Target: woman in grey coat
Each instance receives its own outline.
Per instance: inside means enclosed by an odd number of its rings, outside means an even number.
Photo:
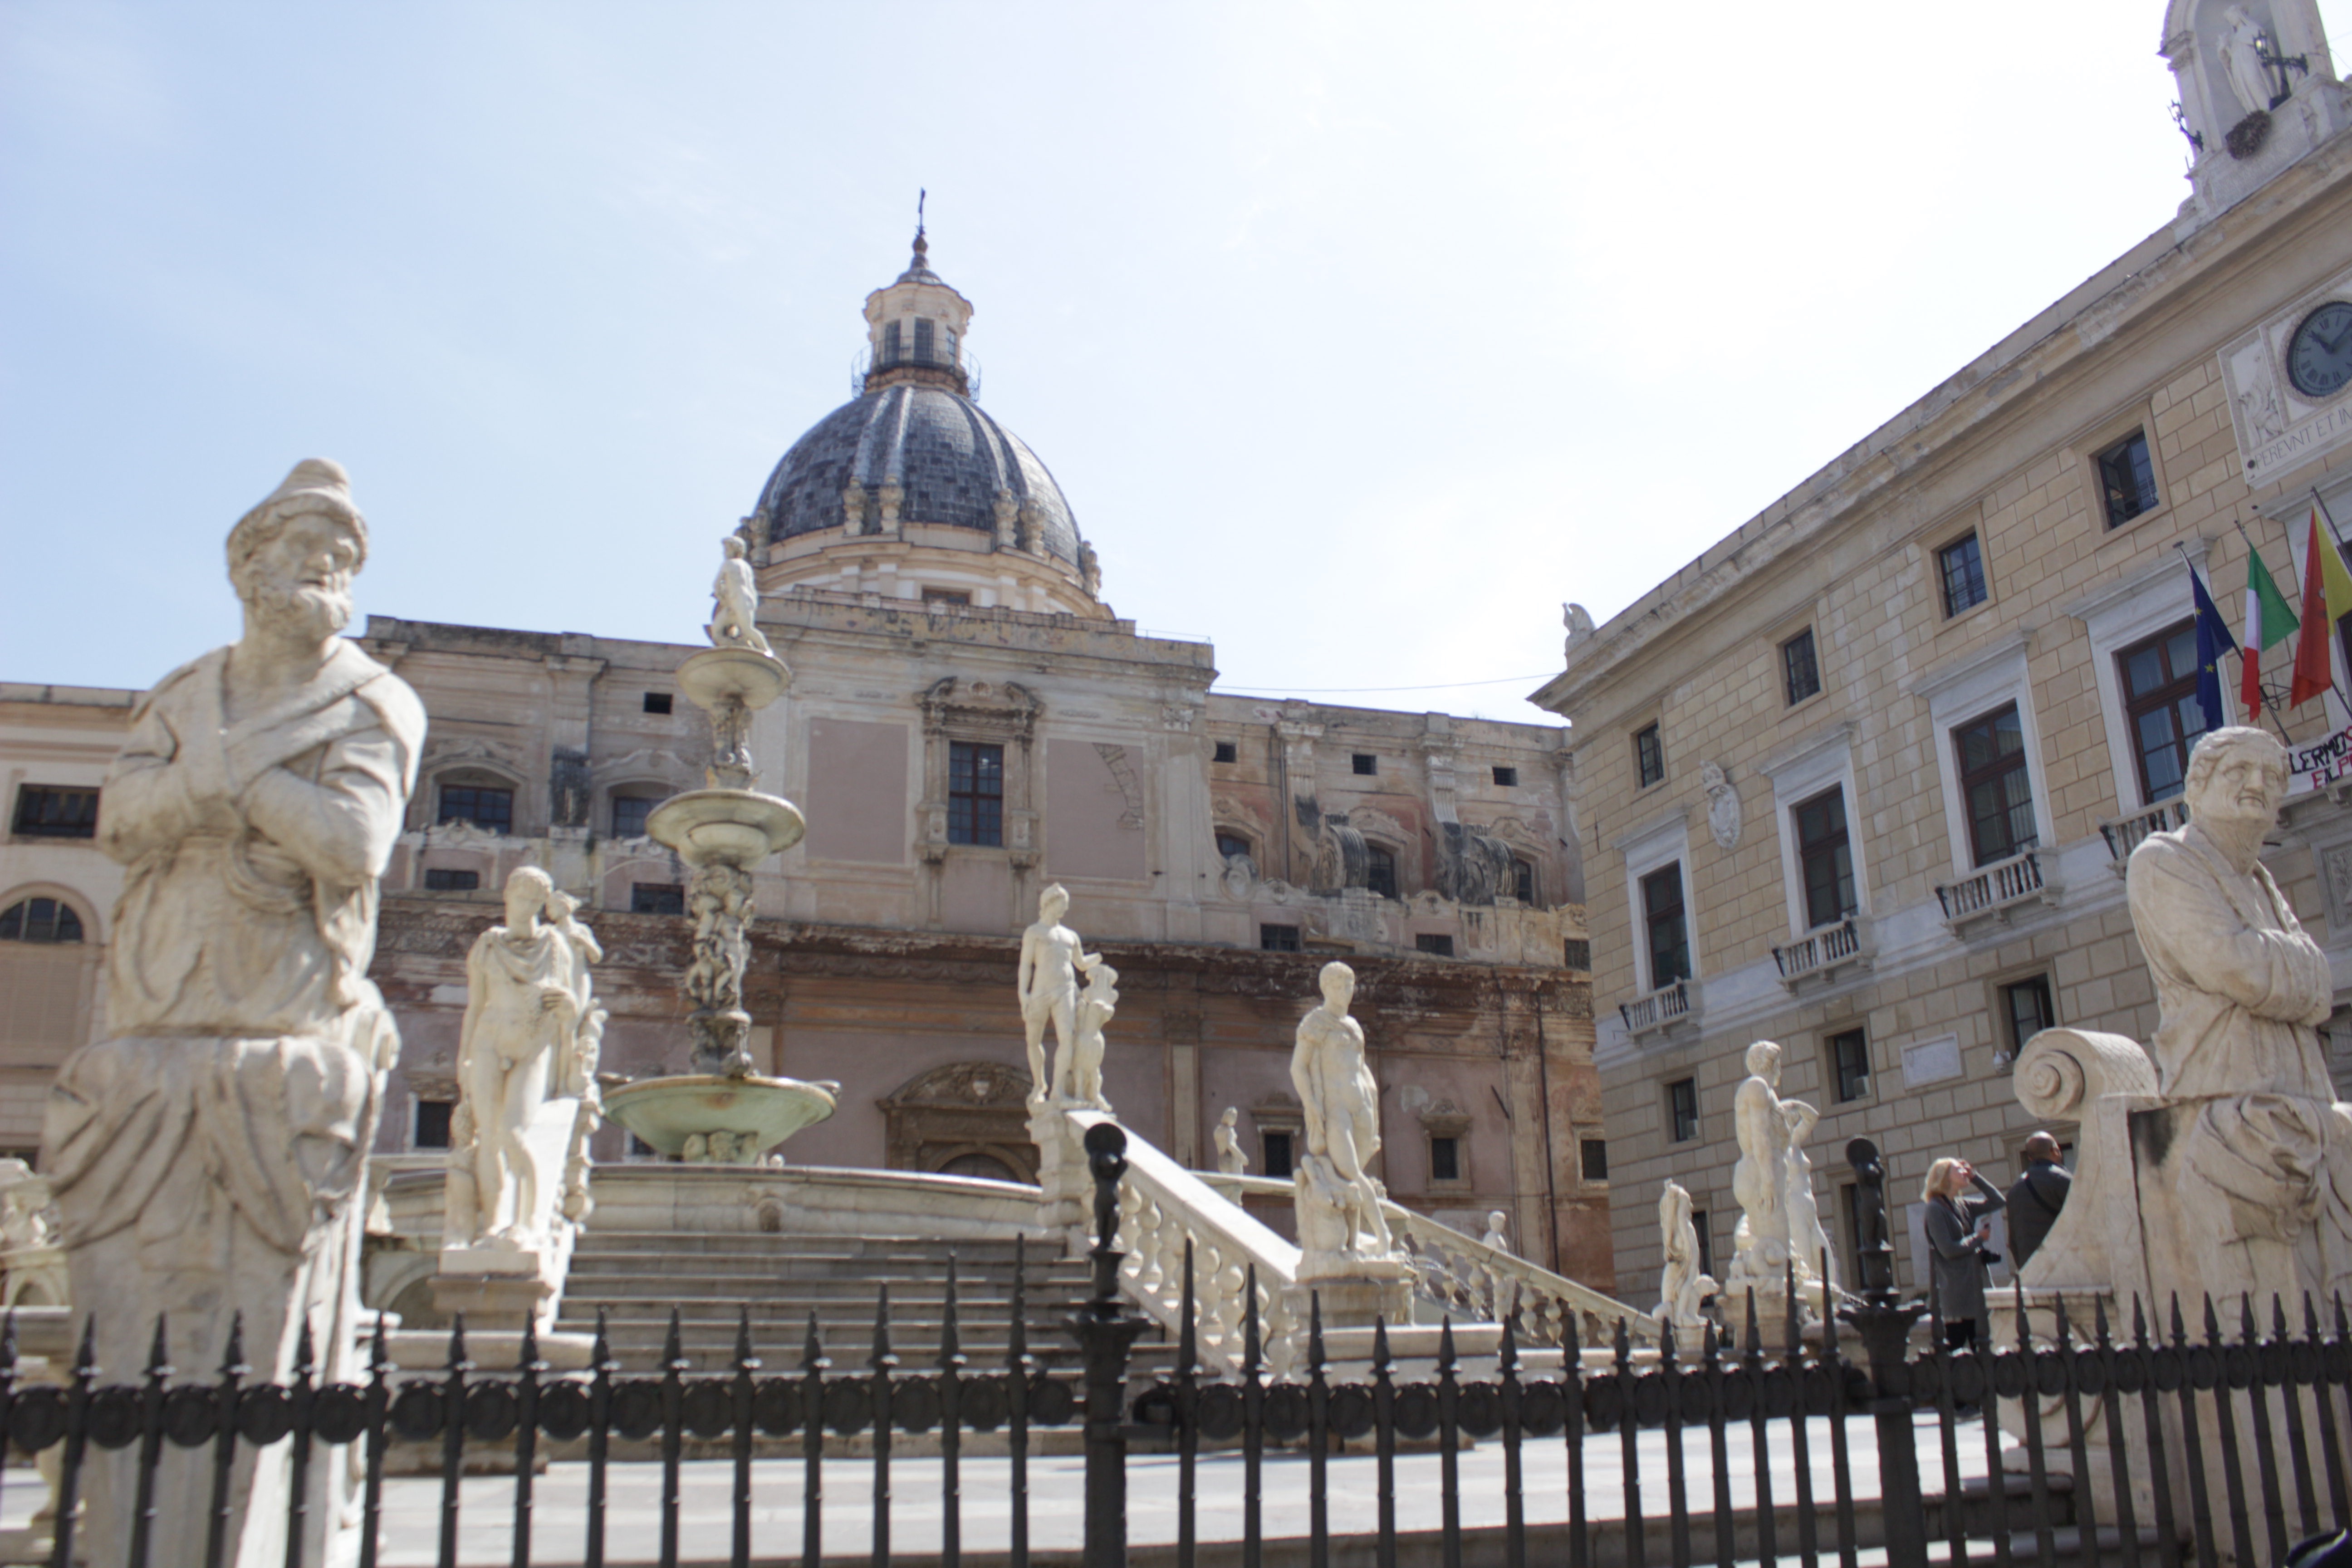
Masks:
[[[1944,1322],[1948,1346],[1956,1350],[1972,1346],[1980,1337],[1979,1324],[1987,1318],[1985,1293],[1988,1263],[1999,1259],[1991,1251],[1985,1233],[1990,1215],[2006,1206],[2000,1192],[1963,1160],[1941,1157],[1931,1164],[1923,1186],[1926,1233],[1931,1250],[1931,1274],[1935,1300]],[[1960,1195],[1972,1184],[1978,1195]]]

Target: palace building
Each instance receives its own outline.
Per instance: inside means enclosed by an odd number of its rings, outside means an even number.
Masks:
[[[1785,1046],[1781,1092],[1821,1110],[1811,1152],[1850,1281],[1853,1191],[1843,1148],[1866,1135],[1889,1155],[1890,1192],[1912,1199],[1932,1158],[1962,1155],[2006,1184],[2033,1127],[2010,1066],[2033,1033],[2054,1023],[2147,1039],[2158,1012],[2125,905],[2124,859],[2147,832],[2177,825],[2187,752],[2202,730],[2190,567],[2238,625],[2253,548],[2293,595],[2316,503],[2352,523],[2352,119],[2311,0],[2170,0],[2163,39],[2192,154],[2189,199],[2156,231],[1603,624],[1570,631],[1563,669],[1533,700],[1571,721],[1570,788],[1587,879],[1619,1279],[1634,1300],[1661,1267],[1656,1204],[1669,1177],[1692,1192],[1706,1251],[1727,1264],[1735,1223],[1733,1097],[1751,1040]],[[2338,1062],[2352,1041],[2352,820],[2328,740],[2352,719],[2340,696],[2255,716],[2238,700],[2238,659],[2223,658],[2224,721],[2273,724],[2306,751],[2267,863],[2336,964]],[[1915,1203],[1906,1282],[1926,1285]]]
[[[1477,1232],[1502,1208],[1525,1255],[1605,1289],[1613,1280],[1579,858],[1568,823],[1560,731],[1538,726],[1218,695],[1209,644],[1139,634],[1102,599],[1102,565],[1045,464],[973,396],[963,345],[974,308],[931,268],[922,235],[907,271],[865,301],[868,356],[859,395],[792,443],[738,528],[761,584],[761,628],[795,673],[788,696],[759,715],[752,742],[764,784],[803,809],[807,838],[761,868],[748,1004],[761,1070],[841,1083],[840,1112],[787,1145],[792,1161],[1034,1179],[1014,960],[1045,886],[1067,887],[1071,924],[1119,971],[1106,1089],[1126,1123],[1188,1164],[1212,1163],[1210,1129],[1234,1106],[1256,1173],[1284,1175],[1302,1151],[1287,1058],[1324,961],[1349,960],[1384,1102],[1383,1177],[1396,1199]],[[362,641],[421,695],[431,723],[407,830],[386,879],[374,976],[397,1010],[404,1043],[381,1150],[430,1149],[446,1141],[467,949],[515,868],[536,864],[583,900],[607,955],[595,984],[611,1012],[603,1068],[630,1077],[685,1067],[683,868],[644,831],[652,806],[701,782],[711,734],[672,676],[695,646],[372,616]],[[102,1027],[96,981],[121,872],[91,847],[102,780],[134,692],[0,685],[0,769],[8,795],[0,877],[0,1147],[32,1149],[47,1079],[68,1050]],[[599,1157],[633,1157],[607,1126]]]

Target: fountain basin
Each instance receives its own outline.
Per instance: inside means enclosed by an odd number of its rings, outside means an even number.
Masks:
[[[695,1074],[641,1080],[605,1090],[603,1114],[664,1155],[685,1154],[689,1140],[724,1132],[730,1142],[749,1140],[749,1153],[739,1159],[715,1163],[751,1163],[805,1127],[831,1117],[837,1107],[835,1093],[825,1085],[789,1079]]]
[[[739,647],[721,646],[698,651],[680,662],[675,673],[678,687],[697,706],[711,712],[733,701],[749,710],[762,709],[781,697],[791,681],[791,670],[778,658]]]
[[[787,800],[749,790],[705,789],[675,795],[654,809],[647,818],[646,830],[656,840],[674,849],[692,865],[722,864],[749,868],[800,842],[806,829],[802,813]]]

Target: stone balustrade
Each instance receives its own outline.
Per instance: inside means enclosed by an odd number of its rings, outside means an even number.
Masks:
[[[1946,923],[1956,931],[1979,921],[2004,916],[2021,905],[2042,901],[2055,889],[2046,886],[2043,868],[2038,850],[2029,849],[2008,858],[1993,862],[1958,882],[1937,886],[1936,890]]]
[[[2184,799],[2177,797],[2123,816],[2099,822],[2099,830],[2110,853],[2112,870],[2119,877],[2125,874],[2132,850],[2154,833],[2175,830],[2186,826],[2189,812]]]
[[[1866,967],[1872,955],[1864,924],[1860,916],[1849,915],[1839,921],[1815,929],[1791,943],[1772,949],[1781,984],[1794,992],[1811,980],[1828,980],[1839,969],[1858,963]]]

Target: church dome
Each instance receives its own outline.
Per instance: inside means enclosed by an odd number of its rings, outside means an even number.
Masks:
[[[768,479],[753,517],[772,543],[830,529],[862,534],[877,530],[887,486],[897,485],[898,523],[945,525],[995,535],[1007,500],[1024,527],[1033,520],[1045,552],[1074,565],[1079,563],[1079,538],[1069,507],[1049,471],[1026,445],[964,395],[949,387],[899,380],[877,387],[887,371],[869,374],[866,394],[825,416],[793,446]]]

